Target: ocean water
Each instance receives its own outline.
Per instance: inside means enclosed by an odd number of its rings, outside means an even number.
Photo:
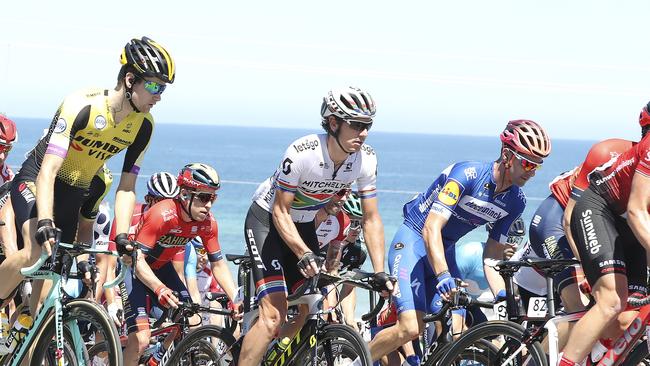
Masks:
[[[311,129],[284,129],[172,124],[157,124],[141,170],[136,189],[138,196],[143,197],[146,192],[146,181],[150,174],[163,170],[176,174],[184,164],[191,162],[204,162],[216,168],[222,178],[222,188],[212,210],[219,224],[219,239],[224,253],[242,254],[246,248],[243,235],[243,225],[246,212],[250,204],[250,198],[259,183],[273,173],[289,143],[304,135],[322,132],[317,120]],[[500,145],[497,130],[494,137],[435,135],[408,133],[399,134],[371,131],[367,141],[378,153],[378,197],[380,213],[384,224],[385,240],[388,245],[401,222],[402,207],[413,195],[425,190],[444,168],[454,162],[467,160],[492,161],[498,157]],[[523,216],[528,225],[533,213],[541,201],[549,195],[548,184],[555,176],[581,163],[593,141],[553,139],[553,152],[545,162],[543,167],[524,187],[528,203]],[[22,163],[25,153],[31,149],[49,125],[49,121],[44,119],[17,119],[19,140],[8,158],[9,165],[16,170]],[[116,177],[108,200],[113,202],[123,158],[123,153],[112,158],[107,164]],[[486,231],[479,227],[461,240],[482,241],[488,237]]]

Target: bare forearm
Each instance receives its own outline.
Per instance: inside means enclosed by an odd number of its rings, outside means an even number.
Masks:
[[[385,250],[383,224],[380,218],[375,218],[375,219],[364,222],[364,238],[375,273],[384,271]]]
[[[311,251],[304,242],[300,236],[294,222],[289,214],[280,210],[274,210],[272,217],[275,226],[283,240],[297,257],[300,258],[307,252]]]
[[[484,273],[490,287],[494,295],[500,290],[505,288],[505,283],[499,273],[492,267],[488,266],[484,264]],[[504,246],[499,243],[490,245],[486,245],[484,250],[483,257],[485,259],[487,258],[497,260],[503,260],[503,254]]]
[[[231,301],[234,301],[236,294],[236,287],[232,276],[226,262],[222,259],[212,264],[212,272],[214,277],[227,294]]]
[[[37,214],[38,220],[45,219],[53,219],[53,198],[54,180],[57,173],[46,173],[41,170],[36,180],[36,196]]]
[[[157,277],[153,272],[149,265],[146,263],[144,255],[138,250],[138,258],[137,262],[136,275],[139,280],[146,286],[153,291],[154,291],[163,284]]]
[[[448,271],[448,268],[445,256],[443,242],[440,230],[428,228],[425,226],[423,230],[423,237],[425,242],[428,260],[436,275],[444,271]]]
[[[644,209],[628,209],[628,223],[634,234],[644,248],[645,248],[646,252],[650,252],[650,233],[647,228],[649,227],[650,223],[650,214]]]
[[[133,214],[133,209],[136,201],[135,192],[130,190],[118,190],[116,194],[115,207],[115,216],[116,234],[127,233],[129,228],[130,221]]]

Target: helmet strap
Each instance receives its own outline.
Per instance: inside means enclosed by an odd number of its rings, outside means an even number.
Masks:
[[[192,216],[191,211],[192,202],[194,201],[195,193],[190,193],[189,196],[189,203],[186,208],[184,204],[181,204],[181,207],[183,210],[189,217],[191,221],[198,221]],[[186,192],[185,194],[180,196],[183,199],[187,199],[188,196]]]
[[[135,105],[132,100],[133,89],[133,85],[129,86],[128,87],[125,81],[124,83],[125,89],[126,89],[125,93],[125,97],[129,102],[129,103],[133,110],[137,113],[141,113],[141,112]]]
[[[354,152],[347,151],[342,145],[340,141],[339,137],[341,126],[343,122],[337,119],[338,127],[337,131],[332,131],[328,124],[328,130],[329,134],[335,138],[335,140],[342,151],[348,154],[352,155]]]

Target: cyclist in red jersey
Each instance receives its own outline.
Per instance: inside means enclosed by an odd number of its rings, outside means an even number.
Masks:
[[[0,114],[0,185],[12,180],[14,176],[13,172],[6,163],[7,158],[9,153],[17,139],[17,131],[15,123],[7,117]],[[0,239],[2,246],[4,256],[8,256],[14,253],[18,250],[16,242],[16,230],[15,225],[4,225],[0,227]],[[0,199],[0,219],[6,223],[13,223],[15,216],[11,204],[8,189]]]
[[[176,273],[171,262],[175,254],[185,247],[186,243],[197,236],[201,237],[207,252],[213,274],[230,299],[234,299],[236,288],[227,265],[223,260],[219,243],[217,223],[209,211],[217,196],[216,191],[221,187],[218,173],[210,166],[198,163],[185,165],[178,177],[179,194],[176,199],[166,199],[152,206],[146,213],[134,239],[140,245],[135,278],[127,276],[126,284],[128,295],[128,299],[123,299],[124,309],[129,336],[128,344],[124,352],[125,365],[136,365],[140,355],[149,344],[151,334],[146,306],[146,295],[149,294],[153,303],[162,307],[176,307],[180,299],[172,293],[177,290],[182,301],[191,301],[187,290]]]
[[[650,249],[650,168],[650,137],[647,133],[650,125],[649,103],[641,112],[639,120],[643,137],[640,142],[610,161],[593,170],[588,176],[589,185],[576,201],[570,220],[570,231],[576,246],[584,272],[592,288],[592,294],[596,303],[574,326],[559,366],[572,366],[582,362],[600,337],[619,337],[621,332],[619,322],[625,322],[618,316],[625,310],[627,297],[644,297],[647,292],[647,262],[645,252]]]

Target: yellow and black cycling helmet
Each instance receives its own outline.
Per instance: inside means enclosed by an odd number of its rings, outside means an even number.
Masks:
[[[128,65],[134,68],[141,76],[148,77],[155,77],[167,83],[173,83],[175,78],[175,63],[168,51],[159,44],[147,37],[142,37],[142,39],[133,39],[125,45],[120,58],[121,65]]]

